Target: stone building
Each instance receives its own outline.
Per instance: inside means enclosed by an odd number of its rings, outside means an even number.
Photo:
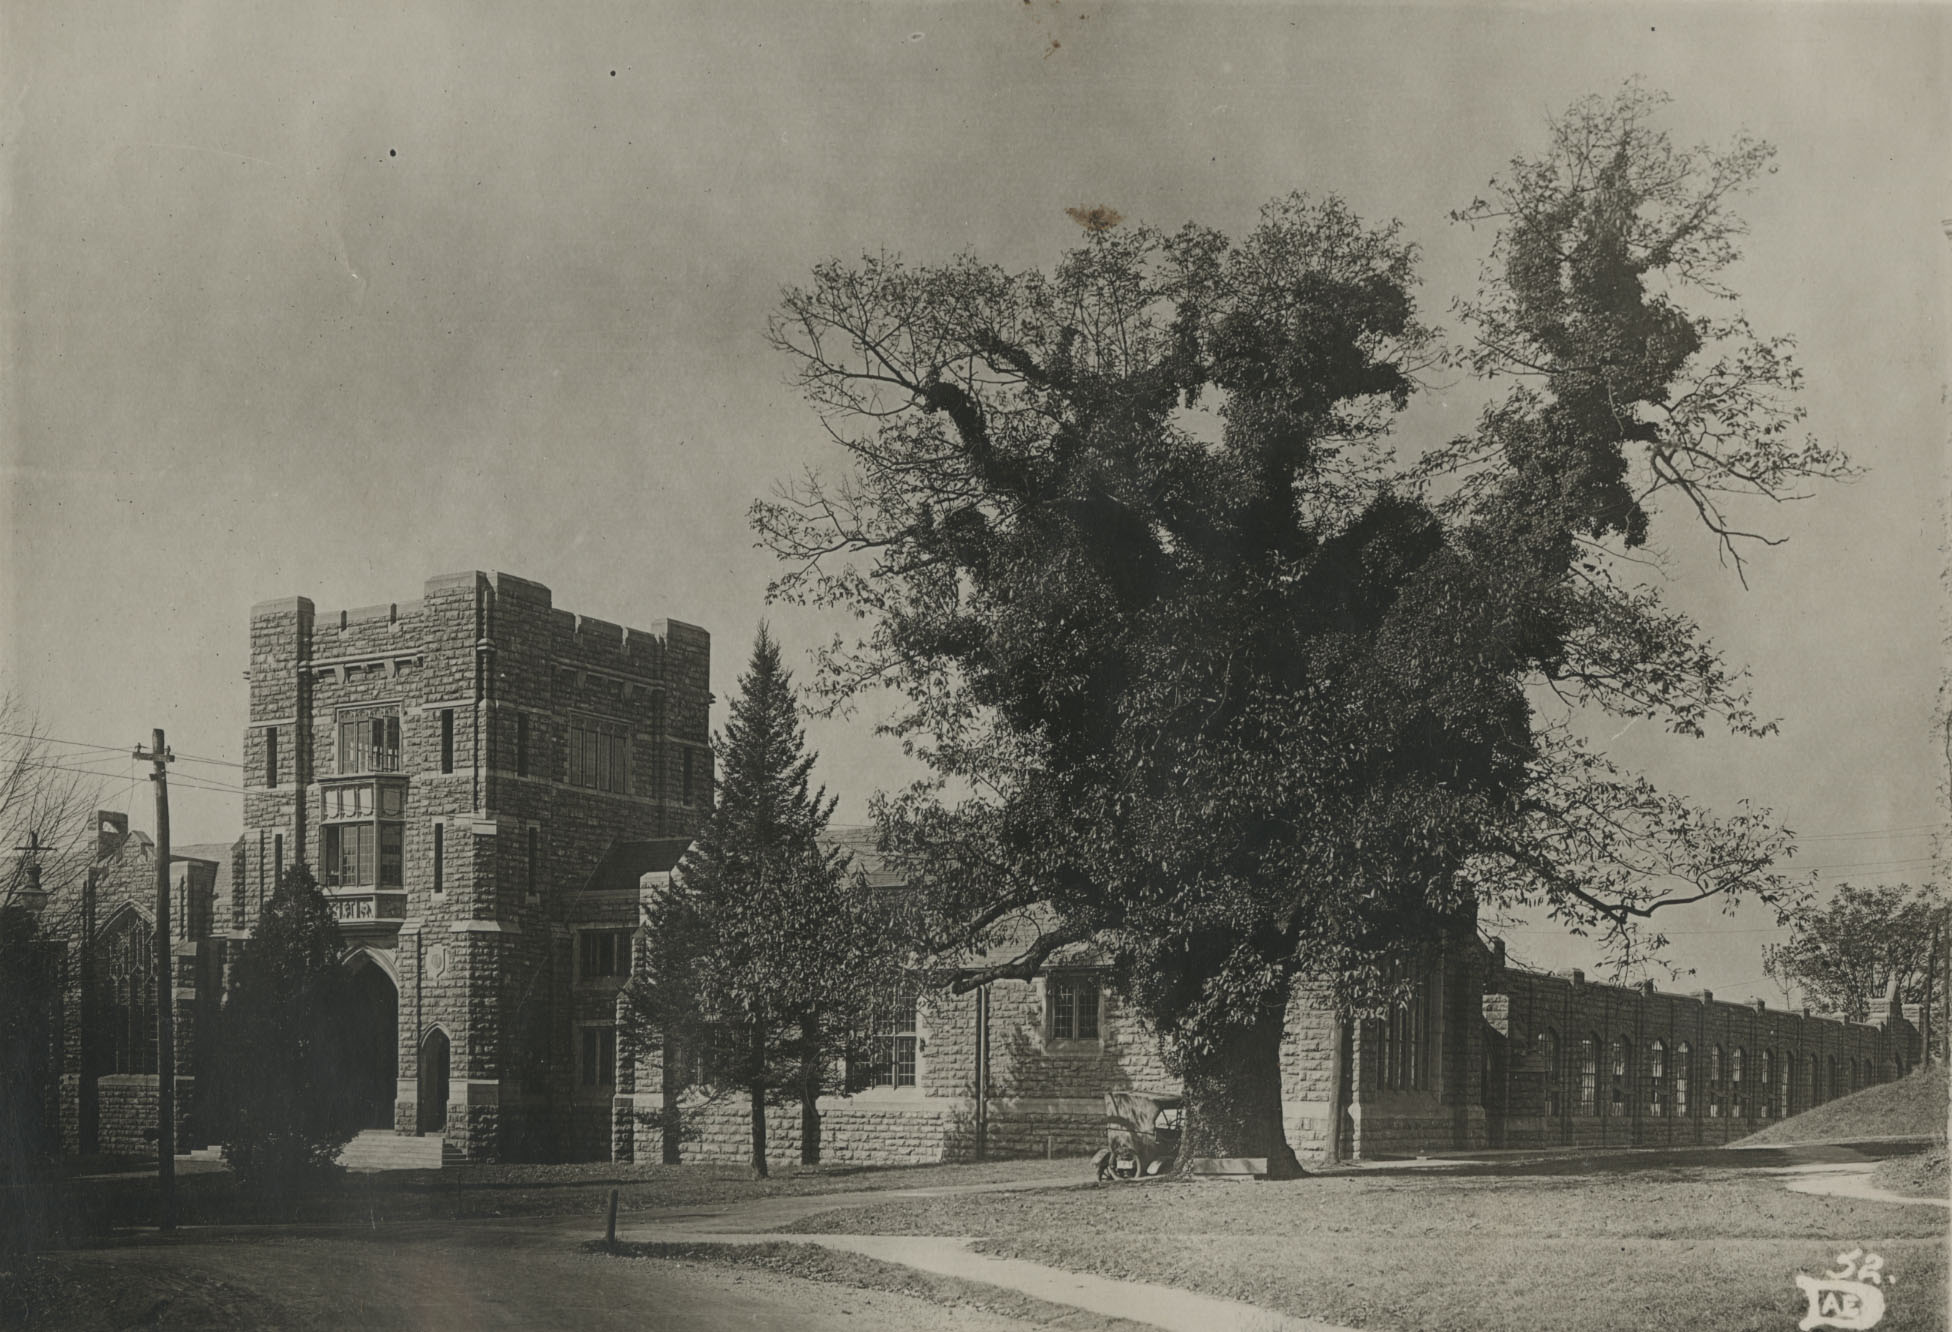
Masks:
[[[607,1150],[615,1054],[614,987],[619,940],[636,926],[635,895],[610,890],[619,880],[673,864],[711,803],[709,634],[670,620],[644,631],[555,608],[548,587],[506,574],[475,571],[429,579],[419,600],[319,614],[305,598],[261,604],[251,610],[250,714],[245,740],[244,865],[226,905],[231,929],[245,932],[282,867],[300,858],[313,865],[350,946],[356,999],[345,1020],[362,1030],[372,1126],[439,1134],[464,1158],[596,1156]]]
[[[70,1151],[140,1152],[153,1140],[156,1109],[154,966],[158,946],[172,953],[181,1148],[204,1145],[200,1079],[220,1038],[226,967],[286,867],[312,865],[345,934],[351,997],[339,1019],[360,1036],[355,1068],[371,1128],[439,1140],[446,1154],[468,1159],[633,1159],[654,1141],[662,1072],[622,1036],[618,993],[646,941],[639,922],[711,808],[710,643],[705,630],[668,620],[645,632],[554,608],[549,588],[507,574],[470,572],[429,579],[419,600],[321,614],[303,597],[252,608],[242,836],[231,843],[174,848],[171,940],[154,939],[155,847],[120,814],[104,813],[81,899],[49,914],[67,923],[59,1049],[60,1131]],[[1917,1033],[1898,1004],[1870,1025],[1519,970],[1467,931],[1423,966],[1411,1000],[1385,1016],[1345,1019],[1304,986],[1293,996],[1282,1052],[1285,1130],[1303,1160],[1504,1147],[1714,1143],[1907,1069],[1920,1053]],[[990,1155],[1076,1154],[1102,1143],[1105,1091],[1176,1091],[1157,1040],[1109,988],[1100,958],[1083,945],[1058,954],[1035,980],[995,982],[972,994],[916,993],[880,1017],[868,1057],[822,1105],[825,1158],[836,1162],[917,1163]],[[699,1130],[686,1159],[744,1159],[749,1133],[742,1103],[688,1090]],[[904,882],[859,829],[839,831],[880,891]],[[782,1161],[798,1158],[798,1107],[777,1110],[768,1139]]]
[[[1303,1164],[1463,1150],[1573,1146],[1711,1145],[1736,1140],[1790,1114],[1909,1071],[1922,1053],[1916,1028],[1895,1001],[1873,1024],[1655,990],[1588,983],[1580,972],[1549,976],[1505,965],[1502,947],[1466,935],[1422,966],[1410,998],[1385,1015],[1344,1019],[1304,985],[1291,998],[1282,1049],[1284,1128]],[[1156,1038],[1106,985],[1103,967],[1088,948],[1073,948],[1031,981],[996,981],[974,995],[923,994],[887,1028],[890,1049],[854,1095],[823,1098],[823,1159],[841,1163],[905,1164],[970,1159],[980,1133],[991,1156],[1075,1154],[1103,1145],[1105,1091],[1177,1092]],[[711,1102],[693,1092],[698,1134],[685,1159],[744,1160],[749,1154],[748,1111],[742,1101]],[[658,1104],[658,1075],[634,1076],[627,1053],[618,1081],[616,1156],[631,1159],[645,1120]],[[769,1152],[783,1162],[798,1159],[799,1107],[788,1105],[768,1117]]]
[[[55,894],[43,910],[61,949],[61,983],[52,1064],[58,1070],[56,1115],[61,1146],[72,1153],[135,1153],[152,1149],[157,1115],[156,981],[156,847],[149,835],[131,831],[125,812],[98,811],[93,855],[80,879]],[[179,1049],[177,1086],[184,1148],[199,1146],[197,1085],[221,1001],[225,935],[216,918],[216,904],[228,896],[241,848],[241,843],[174,847],[170,859],[173,1016]]]

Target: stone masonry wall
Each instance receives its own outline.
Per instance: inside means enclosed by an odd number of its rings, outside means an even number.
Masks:
[[[931,1164],[955,1159],[951,1145],[955,1134],[953,1110],[919,1099],[906,1105],[875,1101],[867,1097],[822,1099],[822,1162],[835,1165],[908,1165]],[[692,1107],[696,1137],[683,1145],[683,1160],[737,1163],[751,1159],[751,1121],[749,1104],[734,1095]],[[767,1114],[767,1157],[770,1166],[798,1163],[800,1151],[800,1111],[797,1105],[770,1107]],[[640,1129],[649,1148],[644,1159],[656,1160],[656,1129]]]
[[[248,920],[277,875],[274,848],[282,837],[285,863],[320,860],[324,791],[339,779],[336,721],[346,706],[398,706],[404,788],[402,885],[331,888],[349,946],[370,951],[399,985],[397,1131],[411,1132],[420,1121],[420,1051],[436,1029],[449,1041],[449,1135],[470,1158],[603,1153],[602,1113],[578,1093],[571,979],[571,920],[588,920],[577,893],[614,840],[687,834],[705,817],[711,791],[709,635],[673,620],[644,631],[556,609],[547,586],[511,575],[472,572],[430,578],[419,600],[319,613],[303,598],[260,605],[252,613],[252,704],[245,744],[246,830],[238,896]],[[611,792],[580,784],[567,769],[575,724],[606,726],[629,737],[625,789]],[[451,735],[450,771],[440,771],[443,728]],[[442,850],[438,876],[433,858],[437,826]],[[635,926],[633,907],[617,926]]]
[[[1551,1145],[1602,1146],[1724,1143],[1745,1136],[1773,1121],[1899,1073],[1892,1044],[1904,1035],[1888,1020],[1882,1027],[1767,1008],[1760,1000],[1744,1004],[1717,1001],[1710,992],[1688,995],[1589,983],[1579,974],[1548,976],[1497,967],[1483,1009],[1488,1029],[1504,1043],[1505,1085],[1492,1099],[1504,1104],[1506,1142],[1514,1146]],[[1593,1042],[1592,1095],[1583,1094],[1584,1041]],[[1625,1041],[1625,1071],[1616,1076],[1616,1042]],[[1550,1067],[1551,1037],[1558,1041],[1558,1068]],[[1654,1043],[1660,1043],[1660,1075],[1654,1075]],[[1741,1051],[1742,1079],[1733,1077],[1736,1052]],[[1770,1085],[1761,1085],[1765,1051]]]

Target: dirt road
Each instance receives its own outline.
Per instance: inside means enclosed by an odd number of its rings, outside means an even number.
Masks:
[[[626,1260],[579,1252],[559,1228],[463,1224],[375,1232],[185,1231],[172,1238],[148,1237],[127,1246],[59,1254],[72,1294],[52,1327],[90,1328],[495,1329],[661,1332],[898,1332],[931,1327],[957,1332],[1021,1332],[1026,1325],[977,1310],[952,1309],[912,1298],[733,1268],[647,1260]]]

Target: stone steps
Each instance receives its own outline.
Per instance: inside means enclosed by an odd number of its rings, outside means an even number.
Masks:
[[[434,1135],[420,1136],[400,1135],[384,1128],[361,1131],[346,1146],[338,1160],[349,1170],[364,1172],[410,1169],[440,1169],[447,1155],[443,1138]]]
[[[447,1164],[460,1164],[464,1159],[458,1149],[437,1136],[402,1136],[384,1128],[361,1131],[344,1148],[338,1162],[349,1170],[363,1172],[414,1169],[438,1169]],[[213,1145],[179,1154],[178,1160],[220,1163],[222,1159],[221,1147]]]

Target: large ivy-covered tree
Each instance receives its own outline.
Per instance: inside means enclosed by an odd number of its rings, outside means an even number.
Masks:
[[[817,1165],[822,1150],[818,1096],[833,1088],[851,1042],[858,1038],[875,997],[890,975],[890,935],[873,898],[849,876],[847,852],[823,841],[835,800],[810,783],[816,755],[807,749],[790,675],[767,628],[762,624],[718,749],[718,780],[712,817],[679,865],[672,888],[647,909],[645,946],[625,1003],[636,1041],[667,1048],[666,1088],[675,1088],[669,1059],[689,1047],[698,1057],[685,1060],[706,1080],[744,1094],[750,1109],[752,1167],[761,1177],[767,1173],[767,1107],[793,1101],[801,1107],[801,1162]],[[667,1143],[675,1146],[673,1106],[665,1106]]]
[[[1731,493],[1786,498],[1801,481],[1840,472],[1841,457],[1792,437],[1794,373],[1784,343],[1754,339],[1739,318],[1692,315],[1678,301],[1690,287],[1715,293],[1740,228],[1724,204],[1767,164],[1767,149],[1745,140],[1726,153],[1677,151],[1650,122],[1655,100],[1635,90],[1573,108],[1540,160],[1516,160],[1494,195],[1459,216],[1498,228],[1484,294],[1464,309],[1474,342],[1449,353],[1415,312],[1414,252],[1395,225],[1368,227],[1335,198],[1276,200],[1242,239],[1192,225],[1170,234],[1098,220],[1053,272],[1009,272],[971,257],[919,268],[886,256],[824,265],[785,298],[770,334],[854,466],[837,484],[812,476],[754,508],[761,536],[789,564],[774,593],[853,610],[869,629],[824,653],[821,684],[837,701],[873,685],[900,690],[910,704],[892,726],[940,777],[882,805],[883,833],[934,889],[939,947],[965,960],[957,985],[1032,975],[1058,947],[1095,938],[1125,991],[1168,1044],[1189,1098],[1184,1154],[1267,1157],[1276,1174],[1298,1169],[1281,1130],[1278,1046],[1292,982],[1311,975],[1353,1005],[1375,1000],[1416,950],[1468,928],[1480,902],[1544,908],[1631,951],[1661,907],[1706,896],[1787,892],[1772,866],[1788,841],[1756,810],[1719,820],[1618,770],[1534,706],[1544,694],[1697,733],[1710,720],[1761,732],[1743,686],[1690,621],[1622,573],[1664,499],[1676,495],[1734,552],[1745,538],[1724,512]],[[1403,457],[1388,433],[1427,369],[1442,359],[1516,384],[1466,440]]]

